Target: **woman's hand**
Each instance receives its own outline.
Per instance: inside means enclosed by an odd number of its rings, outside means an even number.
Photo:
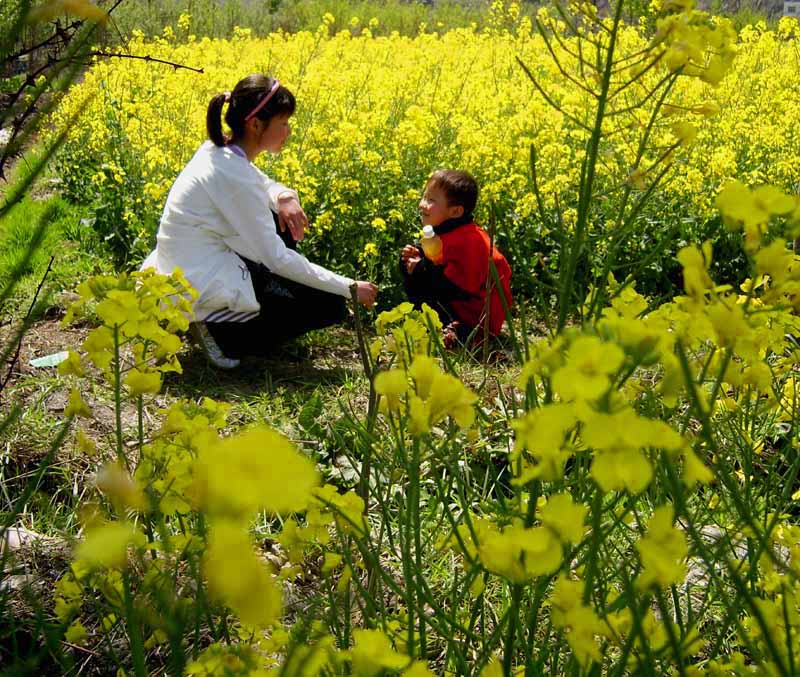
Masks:
[[[356,281],[356,296],[359,303],[367,308],[372,308],[374,305],[378,291],[378,287],[372,283],[367,281]]]
[[[289,195],[278,199],[278,207],[277,209],[279,224],[278,224],[282,232],[288,228],[294,240],[298,242],[304,238],[304,232],[308,225],[308,219],[297,198],[293,195]]]

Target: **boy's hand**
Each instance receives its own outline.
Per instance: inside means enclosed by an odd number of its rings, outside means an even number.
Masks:
[[[412,273],[417,264],[421,261],[421,258],[419,250],[415,245],[405,245],[401,251],[401,260],[403,265],[408,273]]]
[[[421,258],[417,253],[417,255],[409,258],[405,260],[405,264],[407,272],[411,274],[416,266],[421,260]]]
[[[419,259],[419,250],[413,245],[410,244],[403,247],[401,251],[401,259],[405,265],[409,259],[415,257]]]

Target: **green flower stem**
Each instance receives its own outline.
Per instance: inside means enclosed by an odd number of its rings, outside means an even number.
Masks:
[[[457,625],[450,627],[450,620],[446,610],[439,603],[423,579],[418,589],[424,594],[424,601],[433,609],[433,616],[426,621],[440,636],[447,636],[454,632],[463,634],[471,641],[477,641],[478,637],[470,629]],[[375,549],[361,539],[356,538],[355,542],[363,559],[372,562],[375,569],[380,575],[387,588],[398,597],[405,598],[409,586],[402,588],[398,584],[392,573],[382,569]],[[370,594],[368,589],[361,583],[357,577],[353,575],[352,582],[362,598],[368,599]],[[345,549],[343,555],[346,563],[354,567],[354,562],[349,552]],[[448,627],[443,627],[439,623],[440,619]],[[341,515],[342,519],[348,520],[345,515]],[[413,585],[413,576],[409,579]]]
[[[143,397],[141,394],[137,396],[136,404],[137,408],[137,438],[139,453],[139,462],[141,462],[143,453],[144,439],[143,407]],[[146,517],[143,520],[143,525],[149,541],[155,543],[155,533],[153,527],[152,518]],[[146,495],[151,504],[151,509],[154,513],[158,511],[158,501],[152,490],[145,490]],[[152,560],[155,561],[158,556],[156,551],[153,547],[150,551]],[[169,543],[169,538],[164,538],[162,532],[162,542],[167,548]]]
[[[136,677],[148,677],[148,673],[145,662],[144,648],[141,630],[141,622],[135,609],[134,604],[129,572],[127,570],[123,572],[123,583],[126,621],[127,631],[130,643],[132,658]]]
[[[592,531],[590,548],[590,552],[587,558],[587,564],[588,568],[586,573],[583,597],[583,603],[588,604],[591,597],[593,582],[597,571],[601,538],[601,518],[603,495],[602,491],[598,485],[595,489],[592,505]]]
[[[445,508],[444,512],[446,518],[449,522],[451,527],[451,534],[458,544],[459,548],[464,555],[464,558],[467,563],[471,565],[476,565],[477,562],[470,560],[467,554],[467,547],[458,529],[458,525],[450,510]],[[439,498],[443,500],[446,495],[439,477],[434,474],[433,479],[436,484]],[[461,509],[464,509],[463,504]],[[473,532],[473,538],[475,537]]]
[[[571,304],[569,300],[573,294],[573,284],[578,262],[583,250],[588,226],[588,222],[603,124],[609,93],[617,38],[624,2],[620,1],[616,4],[615,12],[608,42],[594,123],[585,159],[582,164],[580,186],[574,242],[566,266],[562,268],[559,288],[557,332],[560,333],[565,327]]]
[[[351,598],[352,578],[345,587],[343,595],[343,623],[344,625],[342,634],[343,638],[342,648],[347,648],[350,646],[351,630]],[[354,576],[355,572],[351,574]],[[351,572],[353,571],[351,566]]]
[[[417,587],[414,583],[415,577],[412,570],[413,562],[411,550],[413,523],[412,514],[407,505],[402,516],[404,529],[402,538],[403,556],[403,575],[405,587],[405,600],[407,615],[407,644],[409,655],[415,656],[415,610],[417,602]]]
[[[514,583],[511,587],[511,602],[508,613],[509,622],[504,646],[503,665],[504,675],[510,675],[516,639],[517,627],[519,620],[520,606],[524,585]],[[525,522],[526,528],[531,528],[535,519],[536,507],[541,490],[541,483],[533,480],[530,485]]]
[[[450,615],[449,622],[451,626],[457,624],[457,611],[460,606],[458,601],[459,583],[459,579],[458,575],[455,571],[455,563],[454,558],[451,561],[451,569],[454,573],[449,595],[450,601]],[[457,647],[455,646],[456,642],[453,636],[446,637],[447,645],[446,651],[443,663],[447,666],[450,666],[451,657]],[[474,615],[472,619],[474,625]]]
[[[642,619],[649,605],[649,599],[645,598],[637,605],[634,597],[628,605],[628,608],[632,610],[633,620],[631,628],[620,655],[616,661],[616,669],[610,673],[611,677],[619,677],[624,674],[628,668],[628,657],[633,649],[636,638],[639,637],[644,652],[650,666],[653,667],[653,658],[649,646],[649,642],[643,631]],[[631,590],[630,582],[625,575],[625,582],[627,590]],[[648,673],[643,672],[642,674],[656,674],[652,670]]]
[[[427,653],[426,644],[425,609],[421,591],[424,585],[424,560],[421,539],[420,502],[420,483],[421,453],[419,439],[415,438],[412,445],[411,478],[411,494],[410,498],[416,569],[416,588],[419,642],[419,656],[424,659]]]
[[[685,668],[679,640],[675,633],[675,629],[672,622],[669,617],[669,608],[661,590],[657,589],[655,593],[656,600],[662,613],[662,624],[665,628],[668,640],[673,652],[677,665],[678,671],[681,676],[685,675]],[[675,607],[675,613],[679,615],[679,607]]]
[[[483,325],[481,328],[482,358],[482,362],[484,366],[484,383],[488,375],[489,367],[488,363],[489,351],[490,308],[493,289],[498,282],[498,277],[495,270],[495,276],[488,275],[485,284],[485,299],[483,311]],[[489,206],[490,219],[489,224],[489,254],[488,258],[490,272],[495,266],[493,259],[495,248],[495,243],[496,223],[497,219],[495,202],[491,202]],[[513,329],[511,329],[511,318],[510,314],[506,314],[506,319],[513,336]],[[499,288],[499,296],[503,301],[505,296],[501,285]],[[470,343],[473,337],[470,336]]]
[[[334,637],[336,641],[336,645],[341,649],[348,648],[344,641],[344,633],[342,625],[345,622],[343,617],[341,625],[339,622],[339,610],[346,611],[338,602],[335,586],[332,577],[327,578],[328,585],[327,588],[327,603],[326,626]],[[348,614],[343,612],[343,616]]]
[[[790,593],[787,589],[782,596],[782,604],[783,618],[786,630],[786,644],[789,672],[793,675],[797,674],[794,657],[793,646],[792,630],[794,626],[790,619],[788,606],[787,603],[787,597]],[[792,609],[793,614],[796,609]]]
[[[357,295],[357,286],[355,282],[350,288],[351,297],[353,302],[355,325],[358,342],[359,353],[361,358],[365,376],[369,384],[369,392],[366,428],[369,435],[368,440],[363,452],[361,468],[359,476],[358,495],[364,500],[366,513],[369,496],[369,480],[371,471],[372,453],[371,434],[374,428],[377,417],[377,394],[374,387],[374,370],[370,360],[370,355],[367,349]]]
[[[115,324],[113,330],[113,345],[114,353],[112,361],[113,373],[114,402],[115,420],[116,450],[117,457],[120,463],[124,465],[128,472],[131,470],[123,448],[122,426],[121,409],[122,405],[121,390],[121,375],[122,371],[121,367],[119,325]]]
[[[682,515],[686,518],[685,528],[690,536],[695,547],[706,565],[707,573],[719,590],[724,590],[724,585],[716,570],[716,565],[720,562],[724,562],[737,593],[737,599],[726,604],[727,608],[739,607],[739,600],[744,601],[757,621],[764,636],[764,640],[773,656],[777,656],[776,662],[782,675],[788,674],[783,666],[760,609],[753,599],[748,595],[746,587],[737,572],[738,563],[732,563],[728,558],[710,554],[708,546],[698,532],[691,517],[679,479],[671,466],[665,465],[670,486],[675,492],[674,496],[676,518]],[[739,640],[743,642],[752,655],[758,655],[756,647],[750,642],[750,633],[744,629],[738,617],[738,613],[729,615],[737,629]]]
[[[564,79],[569,82],[578,89],[597,99],[599,95],[578,79],[572,76],[563,66],[548,37],[548,32],[537,18],[536,24],[539,32],[554,64],[561,74]],[[580,61],[582,67],[584,63],[582,58],[571,52],[566,48],[565,44],[561,39],[557,31],[553,31],[552,35],[562,49],[569,54]]]
[[[738,514],[753,534],[758,535],[760,550],[766,553],[774,563],[778,563],[776,556],[768,546],[766,537],[755,520],[751,508],[742,498],[739,492],[735,481],[725,463],[717,462],[714,467],[717,476],[725,486]],[[683,372],[692,408],[696,413],[701,425],[702,437],[714,453],[719,456],[720,452],[714,436],[713,429],[708,413],[704,409],[696,390],[691,374],[687,356],[681,341],[679,340],[676,345],[679,359]]]
[[[508,616],[509,620],[507,632],[504,646],[503,665],[503,675],[512,675],[512,667],[517,628],[519,617],[519,609],[524,586],[520,584],[513,584],[511,587],[511,602]]]
[[[683,617],[681,612],[680,601],[676,586],[674,585],[669,587],[674,609],[676,622],[682,634],[685,635],[686,629],[684,626]],[[688,609],[687,614],[691,611],[691,606],[690,605],[686,608]]]
[[[456,613],[470,593],[470,587],[477,576],[481,576],[484,586],[488,580],[488,574],[484,573],[478,565],[473,565],[464,577],[463,583],[459,586],[459,581],[454,578],[451,605],[451,624],[457,627]],[[479,638],[479,646],[486,644],[486,631],[485,614],[486,600],[485,593],[481,592],[471,604],[469,619],[469,627],[475,627],[476,623],[480,626],[481,634]],[[461,653],[462,654],[470,655],[470,642],[468,637]],[[459,587],[461,591],[456,594]]]
[[[614,229],[612,237],[604,263],[602,272],[598,277],[598,284],[597,291],[593,296],[587,319],[592,322],[598,320],[605,304],[617,296],[638,279],[638,274],[670,244],[672,240],[669,232],[638,265],[637,270],[620,283],[609,298],[605,299],[605,291],[608,285],[608,275],[617,257],[617,251],[624,241],[625,236],[631,232],[635,224],[635,220],[670,169],[671,165],[666,165],[656,176],[640,198],[633,207],[629,215],[622,223],[618,222]],[[631,189],[627,186],[624,201],[627,201],[627,194]],[[620,212],[620,222],[622,219],[622,213],[623,205]],[[676,148],[671,146],[669,152]]]
[[[199,565],[197,558],[190,555],[187,559],[191,570],[192,576],[197,585],[196,592],[197,603],[195,612],[196,616],[196,626],[199,633],[200,623],[200,617],[204,615],[211,634],[215,641],[221,641],[223,636],[219,628],[214,622]],[[207,543],[208,539],[208,528],[204,516],[201,512],[198,516],[197,527],[197,536]],[[196,658],[199,654],[200,648],[198,644],[201,638],[197,636],[196,641],[193,647],[193,657]]]
[[[137,407],[137,428],[138,438],[137,436],[139,455],[139,461],[141,461],[143,451],[144,441],[143,409],[143,397],[140,393],[137,397],[136,403]]]
[[[526,667],[526,676],[528,667],[534,665],[533,657],[537,631],[540,615],[541,604],[550,581],[549,578],[543,577],[537,580],[532,603],[530,607],[526,624],[528,635],[525,649],[524,660],[524,664]]]
[[[521,364],[523,361],[523,353],[520,349],[520,345],[513,327],[511,311],[504,293],[500,293],[499,296],[505,316],[507,320],[507,325],[512,345],[512,351],[517,362]],[[490,273],[493,279],[496,288],[502,290],[502,284],[495,264],[490,258],[489,267]]]

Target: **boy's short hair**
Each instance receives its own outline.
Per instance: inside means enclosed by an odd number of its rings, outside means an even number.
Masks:
[[[471,214],[475,208],[478,196],[478,184],[472,175],[464,171],[449,169],[441,169],[434,172],[428,180],[427,185],[433,184],[443,191],[450,206],[462,206],[466,214]]]

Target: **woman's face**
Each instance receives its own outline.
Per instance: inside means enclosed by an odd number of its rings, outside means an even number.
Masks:
[[[279,114],[271,118],[266,125],[261,134],[259,146],[261,150],[268,151],[272,153],[279,153],[291,132],[291,127],[289,124],[289,114]]]

